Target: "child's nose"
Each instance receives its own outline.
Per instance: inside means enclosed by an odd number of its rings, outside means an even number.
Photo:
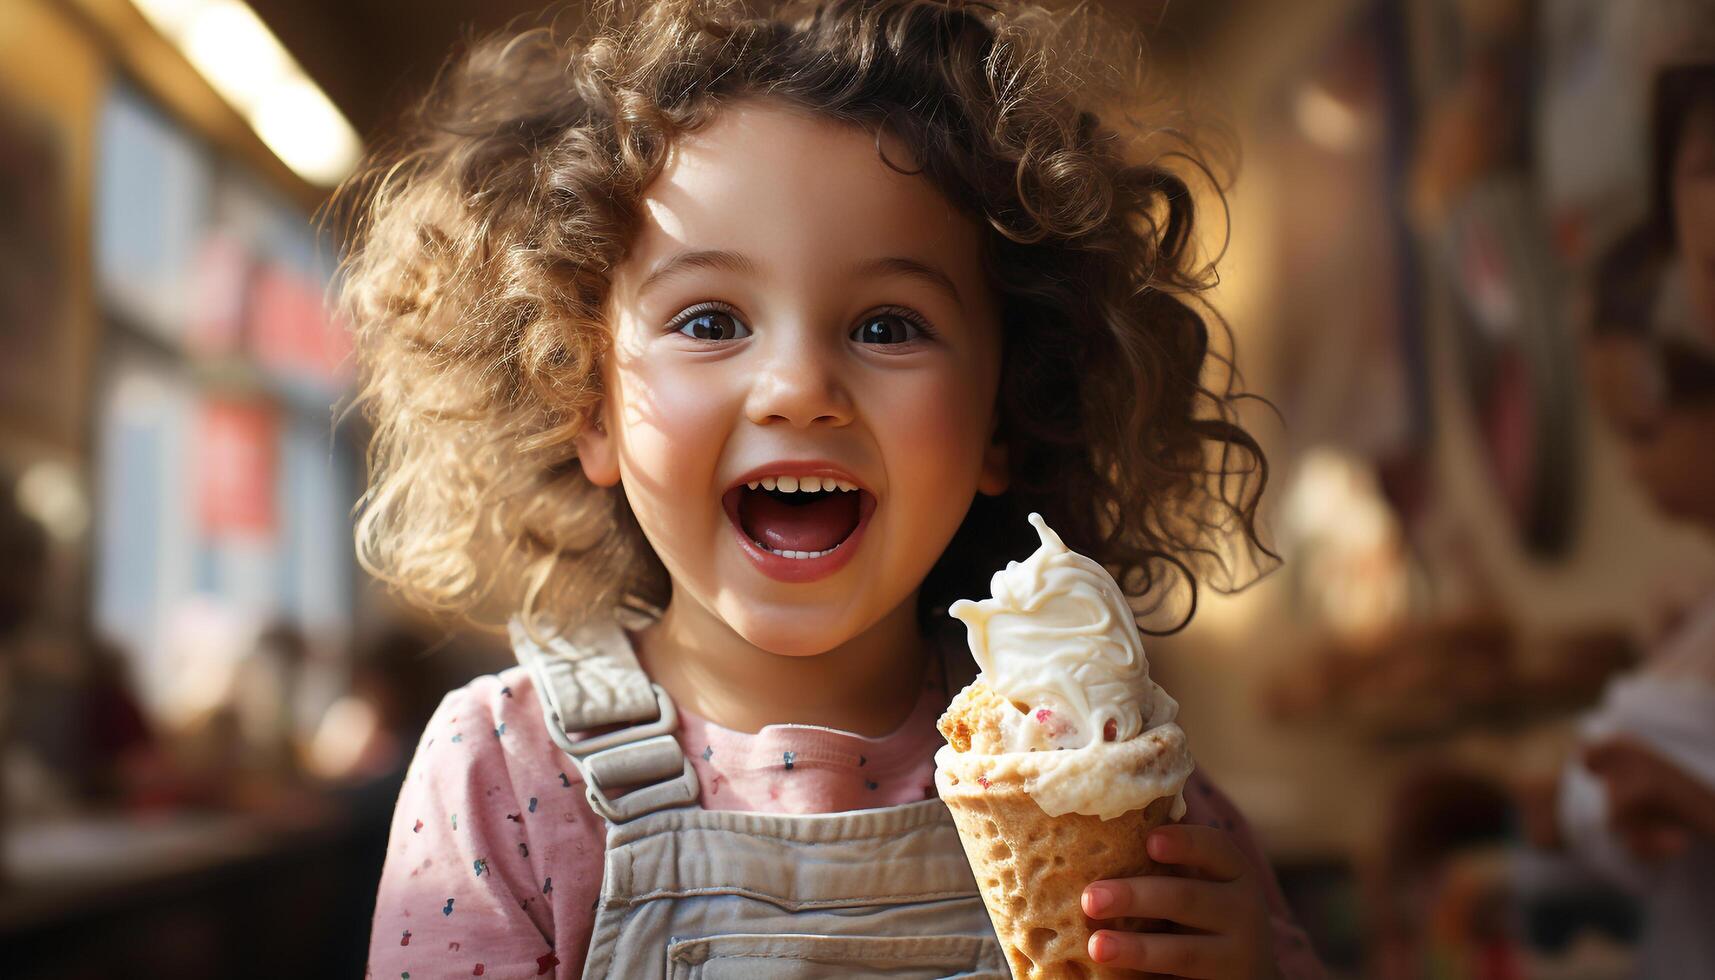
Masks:
[[[747,416],[756,424],[782,422],[801,428],[817,424],[846,425],[852,420],[852,404],[848,387],[840,369],[838,353],[827,349],[812,338],[779,338],[764,355],[764,360],[755,373],[746,406]]]

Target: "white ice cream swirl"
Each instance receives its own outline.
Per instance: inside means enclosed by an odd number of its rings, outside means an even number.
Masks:
[[[1174,721],[1178,704],[1152,681],[1133,615],[1114,579],[1098,562],[1068,549],[1038,513],[1028,517],[1039,533],[1040,547],[1022,562],[1010,562],[991,578],[992,597],[978,601],[960,600],[951,605],[948,613],[966,623],[969,645],[981,671],[980,680],[1000,695],[1031,710],[1006,726],[1010,751],[1077,747],[1102,740],[1107,722],[1114,722],[1114,741],[1128,741],[1147,729]]]
[[[1195,767],[1176,717],[1177,703],[1151,680],[1136,623],[1122,591],[1102,565],[1069,549],[1037,513],[1028,517],[1039,533],[1041,546],[1023,562],[1011,562],[991,579],[991,599],[953,602],[948,611],[966,624],[969,646],[982,672],[949,706],[950,717],[973,697],[993,705],[980,710],[984,722],[968,728],[969,745],[961,752],[950,742],[936,751],[936,786],[942,798],[989,792],[992,786],[1017,783],[1052,817],[1074,812],[1110,819],[1171,796],[1173,820],[1184,814],[1183,786]]]

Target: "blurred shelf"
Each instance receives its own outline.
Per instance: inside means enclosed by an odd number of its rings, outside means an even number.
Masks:
[[[182,366],[199,388],[206,391],[259,395],[301,413],[332,417],[336,404],[349,395],[348,390],[335,385],[319,383],[264,367],[249,355],[239,352],[216,354],[200,352],[164,337],[108,303],[101,312],[109,327],[109,337],[117,342],[124,351],[162,366]],[[356,416],[341,418],[342,425]]]
[[[1636,662],[1636,650],[1620,630],[1593,630],[1562,635],[1525,645],[1504,620],[1476,617],[1434,623],[1409,624],[1360,641],[1331,641],[1307,663],[1276,678],[1268,690],[1268,708],[1277,721],[1290,726],[1331,725],[1349,729],[1375,743],[1406,743],[1439,740],[1470,731],[1518,731],[1567,719],[1593,705],[1610,677]]]
[[[276,794],[239,813],[189,809],[153,814],[96,814],[8,827],[3,839],[10,877],[0,888],[0,949],[6,950],[6,980],[80,980],[119,976],[211,980],[242,976],[360,976],[365,962],[378,878],[384,859],[392,811],[405,770],[401,769],[358,784],[312,787]]]
[[[207,874],[265,857],[314,848],[342,838],[352,824],[352,816],[335,806],[292,819],[210,812],[180,812],[144,817],[127,814],[107,814],[7,827],[0,837],[6,879],[0,883],[0,936],[13,935],[71,915],[85,915],[103,906],[121,906]]]

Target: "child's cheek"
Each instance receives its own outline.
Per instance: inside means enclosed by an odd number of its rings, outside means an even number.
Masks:
[[[697,372],[667,363],[639,358],[619,362],[610,389],[621,420],[617,434],[622,479],[628,501],[648,536],[660,546],[665,539],[705,541],[715,530],[713,518],[720,516],[715,482],[721,449],[731,428],[732,411],[722,405],[724,397],[719,385],[709,385],[708,372]],[[674,557],[664,553],[660,556],[672,567]]]
[[[887,467],[893,507],[888,519],[903,532],[901,540],[946,543],[962,519],[974,493],[989,429],[990,413],[985,402],[992,402],[992,394],[984,394],[987,386],[949,363],[946,370],[905,378],[878,393],[871,416]]]
[[[624,417],[623,436],[626,455],[639,475],[684,481],[697,476],[702,487],[713,477],[713,459],[718,453],[724,431],[730,428],[730,420],[722,417],[713,401],[717,393],[688,372],[676,371],[671,368],[643,365],[636,371],[622,376],[618,395]],[[680,482],[687,491],[692,484]]]

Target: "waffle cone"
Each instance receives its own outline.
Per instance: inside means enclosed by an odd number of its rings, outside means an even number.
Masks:
[[[1100,980],[1136,976],[1135,972],[1098,965],[1088,957],[1088,940],[1093,927],[1080,906],[1082,891],[1093,881],[1154,873],[1157,865],[1145,855],[1145,841],[1152,828],[1168,822],[1174,798],[1167,797],[1109,820],[1077,813],[1050,816],[1022,789],[1011,790],[996,781],[980,793],[943,793],[998,937],[1016,980]],[[1100,927],[1135,931],[1145,925],[1141,920],[1114,919],[1101,922]]]

